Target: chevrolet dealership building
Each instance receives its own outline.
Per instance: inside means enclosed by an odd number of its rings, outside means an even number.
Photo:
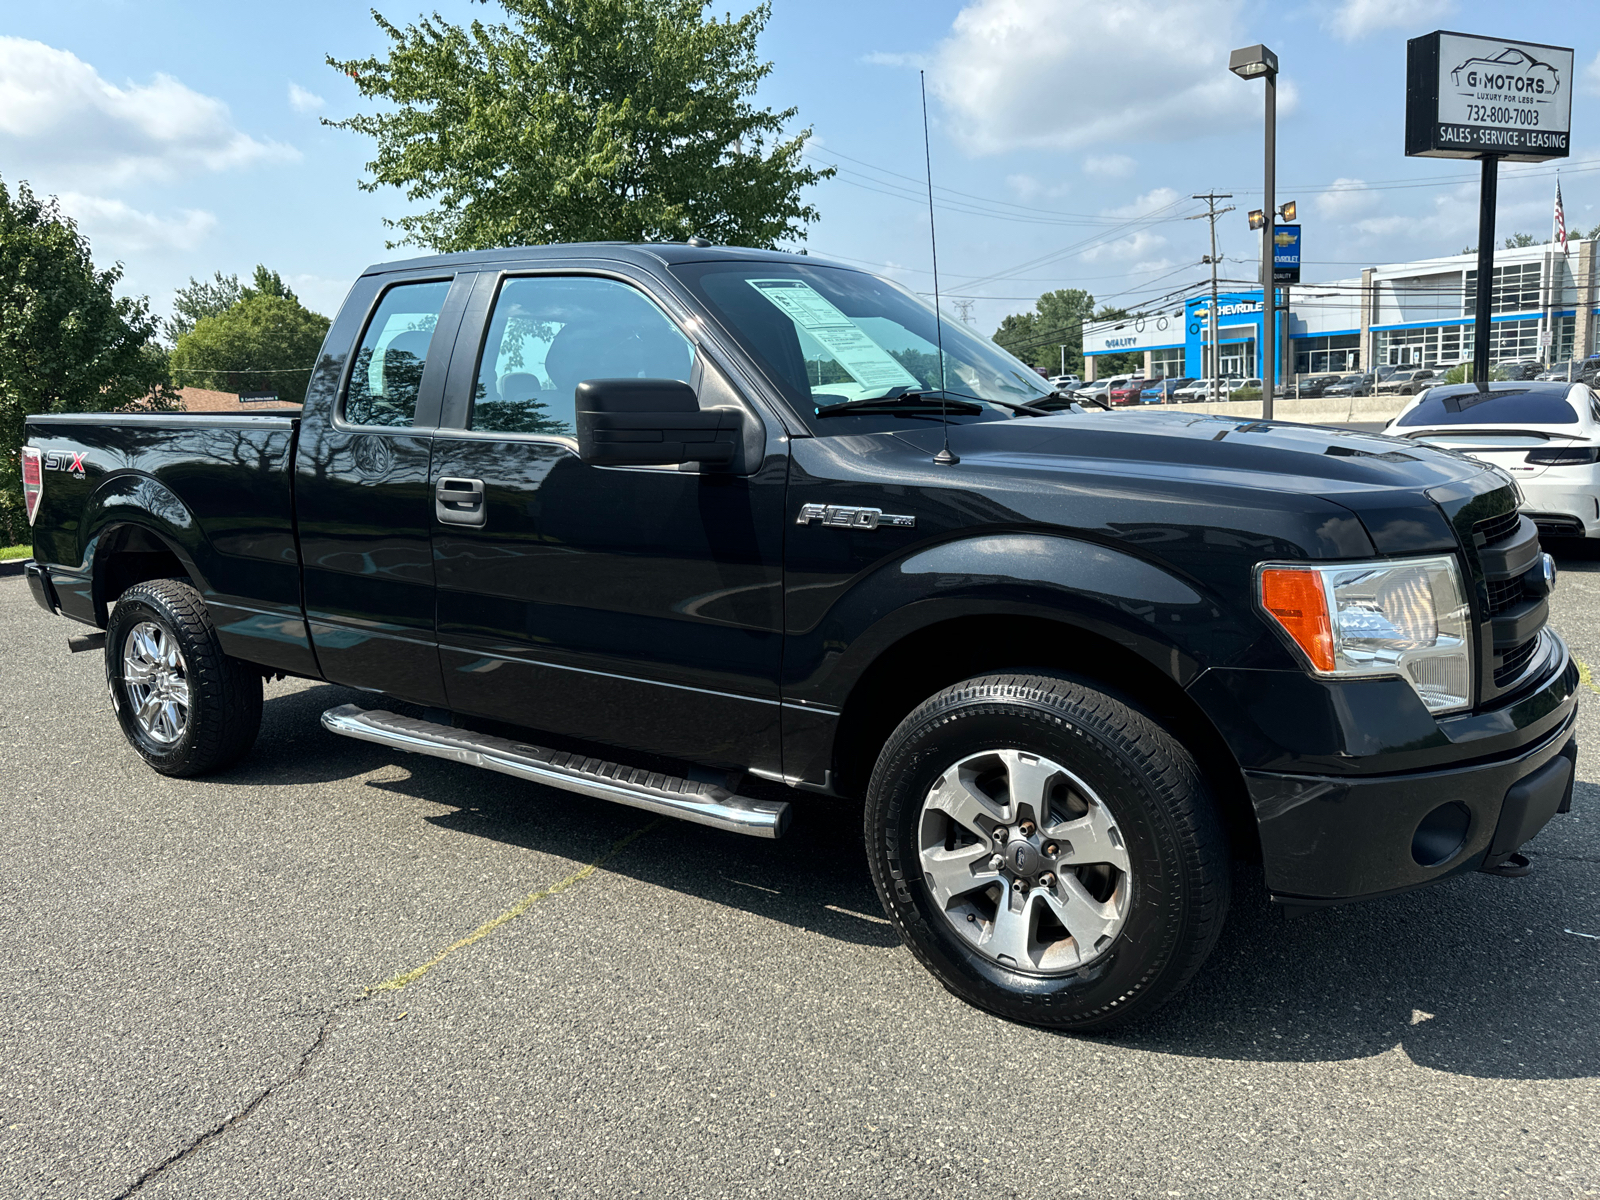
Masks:
[[[1279,310],[1280,345],[1287,347],[1286,375],[1366,370],[1380,365],[1447,367],[1473,359],[1476,258],[1475,253],[1365,269],[1359,277],[1287,288],[1288,308]],[[1549,245],[1496,251],[1493,286],[1491,362],[1534,359],[1553,363],[1596,353],[1597,280],[1594,241],[1570,242],[1566,256]],[[1083,339],[1087,379],[1096,378],[1099,357],[1140,351],[1146,377],[1209,376],[1211,339],[1210,293],[1121,320],[1084,322]],[[1260,288],[1219,293],[1218,364],[1223,375],[1257,376],[1263,309]]]

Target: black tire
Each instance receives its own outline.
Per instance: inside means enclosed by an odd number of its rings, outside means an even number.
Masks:
[[[1004,1017],[1033,1025],[1083,1031],[1102,1029],[1144,1016],[1179,992],[1205,961],[1220,933],[1228,904],[1229,865],[1224,834],[1195,760],[1182,745],[1149,717],[1105,693],[1064,676],[1007,674],[972,678],[932,696],[905,718],[885,744],[871,776],[865,818],[869,863],[886,912],[918,959],[956,996]],[[955,767],[1003,747],[1049,760],[1086,783],[1112,820],[1129,864],[1121,926],[1080,965],[1051,971],[1014,969],[974,948],[985,926],[961,924],[941,907],[924,872],[921,845],[924,801]],[[976,838],[958,853],[978,849]]]
[[[180,777],[200,776],[230,766],[249,753],[258,734],[262,711],[262,678],[257,668],[224,654],[200,594],[191,586],[178,580],[160,579],[133,585],[119,599],[108,622],[105,652],[106,675],[113,705],[127,739],[149,765],[162,774]],[[187,713],[180,732],[170,741],[143,727],[137,717],[124,662],[129,635],[144,624],[156,625],[172,640],[181,656],[181,675],[188,694]]]

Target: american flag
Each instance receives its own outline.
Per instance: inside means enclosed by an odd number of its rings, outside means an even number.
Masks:
[[[1555,241],[1560,245],[1561,251],[1564,256],[1568,254],[1566,233],[1560,185],[1557,178],[1556,186],[1554,216]]]

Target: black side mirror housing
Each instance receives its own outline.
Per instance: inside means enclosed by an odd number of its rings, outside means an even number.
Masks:
[[[598,466],[629,466],[699,464],[703,467],[731,469],[742,459],[744,413],[735,407],[700,409],[694,389],[679,380],[622,378],[584,380],[575,389],[577,436],[581,461]]]

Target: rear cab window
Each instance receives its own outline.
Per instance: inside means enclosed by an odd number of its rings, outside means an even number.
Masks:
[[[434,330],[452,283],[448,280],[398,284],[386,290],[368,322],[354,357],[342,407],[342,419],[350,425],[405,428],[414,426],[420,385]]]

